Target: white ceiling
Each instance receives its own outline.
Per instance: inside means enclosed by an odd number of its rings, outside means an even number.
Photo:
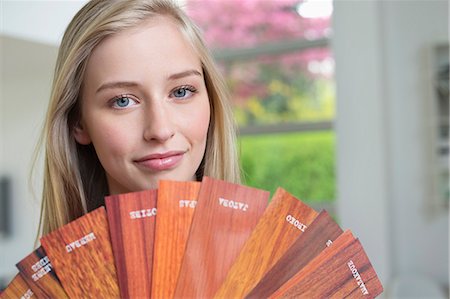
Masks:
[[[55,46],[59,45],[61,39],[65,29],[71,19],[76,13],[88,0],[0,0],[0,34]]]

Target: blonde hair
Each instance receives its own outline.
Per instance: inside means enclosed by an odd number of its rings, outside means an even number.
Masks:
[[[198,29],[179,7],[168,0],[94,0],[87,3],[75,16],[67,28],[59,50],[55,71],[51,95],[41,142],[45,146],[44,177],[43,192],[40,221],[40,234],[46,234],[103,204],[103,200],[108,191],[104,170],[99,161],[92,145],[80,145],[75,141],[73,130],[80,118],[79,100],[86,64],[91,52],[105,37],[138,25],[145,20],[154,16],[167,16],[173,19],[191,44],[201,60],[206,85],[210,101],[211,115],[204,158],[196,174],[198,181],[204,175],[237,183],[241,181],[236,146],[235,124],[229,101],[229,96],[224,83],[204,42]]]

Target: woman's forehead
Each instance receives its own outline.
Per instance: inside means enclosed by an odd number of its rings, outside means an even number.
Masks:
[[[139,77],[153,75],[156,73],[161,76],[169,76],[174,73],[188,69],[202,70],[200,59],[192,45],[181,31],[179,26],[171,18],[160,16],[148,20],[132,28],[127,29],[111,36],[105,39],[94,49],[88,62],[85,77],[95,81],[95,78],[114,77],[130,74]]]

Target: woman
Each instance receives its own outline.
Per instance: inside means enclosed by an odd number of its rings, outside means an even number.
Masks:
[[[240,177],[235,144],[235,128],[228,97],[223,82],[195,25],[176,5],[166,0],[137,0],[125,1],[95,0],[86,4],[77,14],[69,25],[63,38],[58,55],[50,102],[42,138],[45,145],[45,162],[43,196],[40,229],[42,234],[46,234],[103,204],[104,195],[156,188],[159,179],[186,180],[200,180],[205,175],[239,184]]]

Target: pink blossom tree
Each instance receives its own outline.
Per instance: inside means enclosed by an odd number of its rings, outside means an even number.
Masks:
[[[288,121],[311,120],[315,118],[330,118],[334,112],[334,108],[330,106],[329,91],[327,96],[317,95],[317,84],[324,85],[317,82],[324,74],[311,72],[310,63],[323,61],[332,57],[329,48],[316,48],[279,55],[261,56],[249,60],[223,63],[222,68],[232,92],[238,119],[242,124]],[[188,0],[186,4],[186,11],[202,30],[207,44],[214,50],[218,50],[242,48],[252,48],[262,45],[302,39],[308,40],[326,37],[330,34],[330,17],[318,18],[303,18],[296,11],[299,0]],[[321,114],[318,110],[327,111]]]

